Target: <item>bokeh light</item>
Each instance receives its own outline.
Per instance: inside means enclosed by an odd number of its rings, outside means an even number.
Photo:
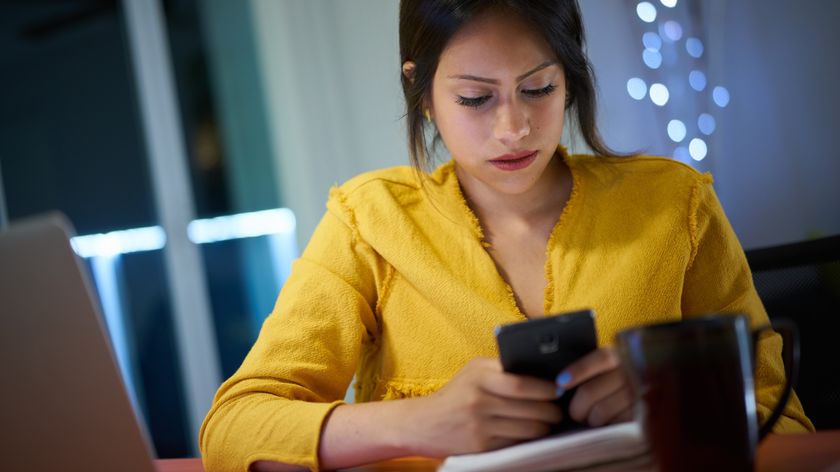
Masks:
[[[635,77],[627,80],[627,89],[628,93],[632,98],[636,100],[643,100],[647,93],[647,86],[644,80]]]
[[[699,138],[695,138],[690,141],[689,146],[689,153],[692,159],[696,161],[701,161],[706,157],[707,153],[707,146],[704,140]]]
[[[669,91],[667,87],[660,83],[655,83],[650,86],[649,94],[652,102],[659,106],[664,106],[668,101],[670,97]]]
[[[662,43],[662,38],[657,33],[653,32],[647,32],[643,34],[642,42],[646,49],[660,50]]]
[[[713,116],[707,113],[701,113],[698,118],[698,127],[701,132],[706,135],[711,135],[715,131],[716,127],[716,122]]]
[[[730,95],[728,91],[725,87],[720,86],[716,86],[713,90],[713,99],[716,105],[722,108],[726,107],[730,100]]]
[[[645,49],[642,55],[644,64],[652,69],[657,69],[661,66],[663,58],[659,51],[652,49]]]
[[[672,41],[678,41],[682,38],[683,32],[681,25],[677,21],[669,20],[664,24],[663,29],[666,37]]]
[[[643,101],[649,98],[651,103],[662,108],[662,117],[681,117],[686,119],[666,118],[665,131],[674,148],[673,158],[692,166],[706,158],[711,144],[708,140],[715,134],[720,113],[717,107],[727,107],[731,99],[729,90],[722,86],[715,86],[715,77],[709,75],[705,52],[704,35],[692,36],[698,29],[694,23],[690,6],[675,0],[636,0],[636,14],[642,25],[641,39],[643,46],[641,57],[645,66],[638,76],[629,78],[626,83],[627,92],[633,100]],[[716,104],[710,106],[709,99]],[[665,8],[677,11],[661,10]]]
[[[686,137],[686,132],[687,132],[685,124],[682,121],[674,119],[669,122],[667,126],[667,130],[668,134],[672,141],[679,143]]]
[[[646,1],[638,3],[636,10],[638,15],[641,20],[647,23],[653,23],[656,19],[657,13],[656,9],[652,3]]]
[[[704,47],[702,41],[697,38],[691,37],[687,38],[685,47],[688,54],[695,58],[699,58],[703,55]]]
[[[698,70],[692,70],[689,74],[689,83],[692,88],[697,91],[702,91],[706,88],[707,82],[706,75],[702,71]]]

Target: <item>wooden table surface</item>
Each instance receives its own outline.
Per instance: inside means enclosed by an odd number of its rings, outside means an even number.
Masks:
[[[809,434],[772,435],[759,445],[757,456],[756,472],[840,472],[840,430],[830,430]],[[423,458],[404,458],[391,460],[343,470],[350,472],[434,472],[441,461]],[[157,471],[162,472],[204,472],[201,460],[196,457],[186,459],[161,459],[156,461]],[[632,470],[652,470],[648,464],[626,464]],[[623,466],[610,466],[610,470],[628,470]]]

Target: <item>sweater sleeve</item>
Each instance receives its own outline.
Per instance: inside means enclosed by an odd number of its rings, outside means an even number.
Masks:
[[[200,431],[200,445],[206,470],[247,470],[255,460],[271,460],[318,469],[318,447],[322,425],[332,409],[341,404],[360,357],[362,344],[376,334],[377,326],[374,310],[379,274],[379,259],[371,248],[359,239],[352,213],[344,204],[337,189],[328,203],[328,210],[318,226],[301,258],[294,262],[291,274],[281,291],[273,311],[266,319],[256,342],[235,374],[220,387]]]
[[[691,257],[685,277],[682,304],[682,312],[687,316],[700,315],[716,312],[742,313],[748,316],[753,328],[769,324],[769,318],[754,286],[752,276],[743,250],[729,222],[711,185],[712,178],[705,174],[696,183],[692,190],[689,213],[689,221],[691,241]],[[771,336],[762,336],[757,349],[757,362],[755,371],[757,411],[760,422],[766,421],[784,389],[785,375],[781,354],[782,346],[781,336],[775,333]],[[796,432],[813,431],[814,427],[805,415],[798,397],[794,394],[790,398],[782,416],[775,425],[774,432]]]

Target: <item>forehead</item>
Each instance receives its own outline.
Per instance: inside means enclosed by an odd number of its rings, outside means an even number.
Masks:
[[[441,54],[438,67],[447,72],[467,71],[474,74],[509,73],[517,75],[544,62],[557,60],[551,47],[534,25],[528,23],[516,14],[495,10],[491,10],[482,14],[466,24],[454,34]]]

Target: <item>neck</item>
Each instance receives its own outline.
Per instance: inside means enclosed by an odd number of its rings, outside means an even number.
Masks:
[[[504,194],[462,174],[456,165],[456,170],[463,193],[469,205],[484,226],[496,221],[518,222],[530,225],[538,225],[549,221],[553,223],[559,216],[568,198],[571,188],[570,171],[560,155],[556,154],[536,184],[526,192],[514,195]]]

